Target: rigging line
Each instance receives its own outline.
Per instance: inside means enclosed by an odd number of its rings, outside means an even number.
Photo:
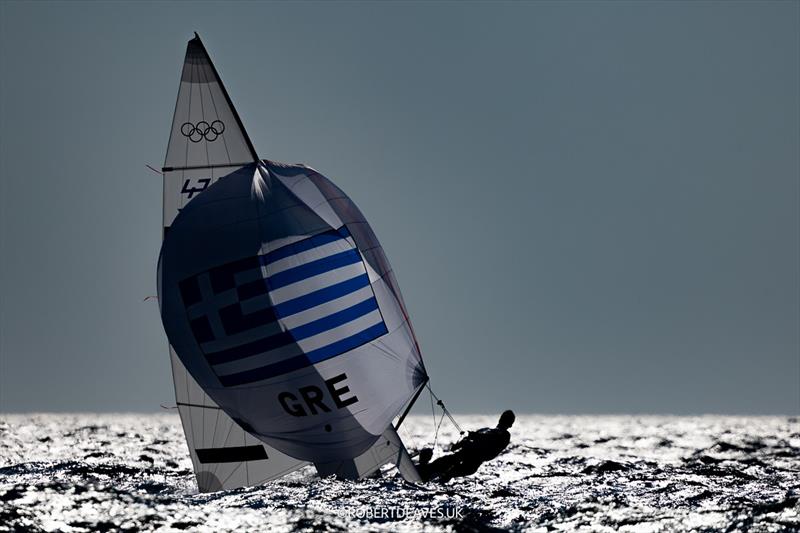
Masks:
[[[435,430],[436,424],[436,418],[434,401],[432,393],[429,387],[429,396],[431,405],[432,419],[432,426]],[[435,450],[435,443],[434,441],[433,447]]]
[[[443,401],[433,392],[431,387],[429,383],[425,386],[427,386],[430,393],[436,400],[437,405],[439,405],[442,409],[444,414],[448,417],[451,422],[462,435],[464,432],[460,425],[456,421],[449,411],[445,406]]]
[[[438,424],[436,427],[434,439],[433,448],[435,449],[438,438],[438,433],[444,419],[445,413],[443,412]]]
[[[429,396],[431,404],[432,419],[433,425],[435,428],[435,433],[433,442],[432,447],[435,452],[438,439],[438,433],[442,422],[444,418],[444,412],[443,410],[441,421],[440,419],[438,426],[436,422],[436,417],[434,403],[434,395],[431,387],[430,386],[430,379],[429,382],[426,384],[429,391]]]
[[[456,422],[454,418],[449,411],[445,408],[443,403],[441,403],[444,412],[450,420],[451,422],[462,435],[464,432],[460,425]]]

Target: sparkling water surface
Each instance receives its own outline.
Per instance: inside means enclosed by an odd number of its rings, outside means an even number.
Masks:
[[[537,531],[800,531],[800,421],[788,417],[519,416],[512,432],[511,446],[498,458],[483,465],[476,475],[443,483],[409,484],[388,469],[380,478],[353,482],[317,478],[310,467],[262,486],[217,493],[198,494],[178,416],[171,414],[66,414],[0,415],[0,531],[427,531],[481,531],[504,530]],[[399,432],[410,448],[431,445],[435,427],[430,416],[411,416]],[[468,430],[495,424],[497,416],[458,416],[457,421]],[[457,431],[444,421],[437,440],[446,446],[457,438]]]

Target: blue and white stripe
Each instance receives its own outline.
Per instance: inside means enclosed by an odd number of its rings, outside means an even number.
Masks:
[[[344,227],[337,231],[330,231],[271,252],[264,257],[269,291],[276,315],[286,329],[301,347],[311,362],[317,362],[334,356],[364,343],[364,337],[374,338],[387,332],[364,263],[351,237]]]
[[[256,382],[299,369],[344,353],[388,333],[362,258],[346,228],[342,227],[276,249],[257,258],[258,279],[253,279],[253,263],[248,266],[251,270],[235,274],[239,303],[221,311],[228,336],[201,343],[203,351],[223,385],[232,386]]]

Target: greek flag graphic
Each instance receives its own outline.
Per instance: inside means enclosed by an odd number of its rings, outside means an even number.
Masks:
[[[346,227],[315,235],[263,254],[229,263],[183,280],[180,289],[193,334],[207,360],[224,386],[244,385],[278,376],[342,354],[387,333],[386,328],[363,261]]]

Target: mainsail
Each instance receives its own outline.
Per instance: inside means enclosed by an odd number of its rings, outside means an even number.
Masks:
[[[425,384],[427,376],[402,297],[387,258],[365,218],[347,195],[321,174],[308,167],[260,160],[200,39],[196,36],[188,45],[164,168],[164,238],[158,267],[158,286],[162,320],[169,339],[176,397],[200,490],[217,490],[255,484],[279,477],[313,461],[321,475],[365,476],[389,460],[395,462],[408,479],[418,478],[392,423]]]
[[[222,176],[256,160],[255,152],[225,89],[199,38],[195,38],[188,43],[163,172],[164,178],[163,207],[163,236],[167,234],[172,223],[184,206]],[[177,403],[200,491],[221,490],[256,484],[279,477],[308,464],[281,453],[249,434],[217,405],[202,389],[170,346],[170,356]]]

